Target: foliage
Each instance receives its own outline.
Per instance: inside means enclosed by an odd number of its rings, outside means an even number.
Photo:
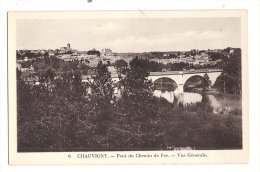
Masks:
[[[113,109],[113,105],[115,101],[116,97],[115,98],[114,92],[115,84],[111,77],[111,73],[108,71],[107,66],[100,61],[97,66],[97,72],[96,76],[93,76],[94,81],[93,82],[89,82],[89,86],[91,90],[90,99],[91,99],[91,103],[95,105],[94,113],[92,117],[94,124],[96,124],[100,133],[106,133],[107,129],[107,122],[112,119]]]
[[[204,89],[208,89],[212,86],[211,81],[207,73],[205,73],[204,76],[205,80],[204,85]]]
[[[16,70],[16,75],[17,79],[20,78],[20,77],[22,73],[20,70],[19,71],[17,67]]]
[[[209,64],[202,66],[198,65],[194,65],[191,63],[192,64],[182,62],[178,63],[168,63],[166,64],[153,61],[147,61],[147,65],[150,72],[160,72],[164,69],[171,71],[178,71],[194,69],[208,69],[221,68],[221,63],[220,62],[214,65],[209,65]]]
[[[242,87],[242,83],[241,78],[242,78],[241,67],[241,51],[237,50],[224,62],[223,67],[223,72],[220,78],[221,85],[219,88],[227,93],[236,94],[241,94]]]
[[[69,72],[70,73],[64,73],[61,77],[54,80],[50,76],[43,78],[40,85],[28,85],[23,82],[23,80],[19,80],[17,84],[18,86],[18,117],[18,124],[22,133],[18,133],[18,140],[21,145],[25,141],[27,142],[24,147],[28,149],[41,148],[49,149],[55,145],[66,145],[67,148],[73,146],[73,140],[75,136],[74,129],[76,119],[80,117],[86,111],[80,108],[81,104],[85,102],[84,95],[84,85],[81,85],[81,81],[80,77]],[[67,142],[63,143],[64,137]],[[29,135],[33,132],[33,136]],[[27,139],[23,140],[25,136]]]
[[[73,61],[66,62],[54,56],[50,56],[52,57],[46,57],[43,59],[37,59],[30,62],[26,62],[23,64],[31,65],[33,66],[36,73],[36,75],[40,76],[50,69],[52,71],[56,74],[54,75],[59,75],[63,73],[64,73],[64,71],[68,72],[77,73],[83,75],[85,75],[89,72],[87,71],[91,68],[89,66],[82,62],[77,60]]]
[[[165,66],[164,64],[152,61],[150,61],[148,65],[149,65],[149,71],[152,72],[156,72],[163,71],[161,70],[166,67]]]
[[[147,78],[149,75],[149,71],[148,60],[137,59],[139,58],[137,57],[136,57],[129,63],[130,67],[130,70],[127,71],[126,76],[122,81],[125,91],[125,96],[129,96],[139,98],[146,99],[147,97],[152,95],[152,89],[151,91],[152,82],[147,79]]]
[[[32,59],[35,58],[43,56],[40,54],[42,53],[31,53],[31,51],[29,50],[25,50],[27,51],[23,50],[23,54],[20,54],[19,51],[16,51],[16,59],[18,60],[22,60],[26,57],[28,57],[28,59]]]
[[[120,59],[121,60],[116,60],[115,63],[115,67],[118,68],[126,68],[127,66],[127,64],[124,60]]]
[[[116,63],[114,64],[117,69],[120,73],[120,74],[123,73],[124,75],[127,67],[127,63],[123,60],[121,59],[114,62]]]
[[[223,59],[221,60],[225,59],[224,55],[220,53],[210,53],[210,58],[214,61],[218,60],[219,59]]]
[[[174,147],[182,147],[187,146],[196,147],[196,149],[242,149],[242,119],[239,111],[235,111],[234,114],[226,115],[214,115],[208,99],[204,96],[201,103],[180,106],[177,104],[172,104],[161,98],[153,97],[152,84],[147,78],[149,74],[149,68],[148,61],[135,58],[131,62],[125,78],[121,81],[124,89],[122,98],[116,98],[114,92],[115,83],[111,80],[111,75],[108,71],[106,65],[99,62],[97,67],[96,74],[93,78],[93,82],[81,83],[81,74],[77,70],[78,62],[68,63],[62,63],[56,66],[55,59],[43,59],[39,62],[37,72],[42,69],[40,84],[36,85],[27,84],[19,75],[17,70],[17,110],[18,152],[74,151],[109,150],[165,150]],[[59,73],[60,68],[64,69],[70,67],[69,69]],[[90,94],[86,91],[90,88]]]

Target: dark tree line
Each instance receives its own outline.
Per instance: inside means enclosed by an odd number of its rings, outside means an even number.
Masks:
[[[212,69],[217,68],[217,69],[221,68],[221,62],[219,62],[214,65],[207,64],[202,66],[200,65],[195,65],[191,63],[179,62],[181,63],[169,63],[165,64],[153,61],[152,61],[141,59],[138,60],[143,60],[143,63],[145,63],[150,72],[160,72],[165,70],[172,71],[178,71],[194,69]],[[123,74],[126,70],[128,65],[127,64],[124,60],[117,60],[115,63],[115,67],[121,71],[119,72],[123,72]]]
[[[33,53],[29,50],[26,51],[25,50],[23,54],[22,54],[17,51],[16,52],[16,58],[17,60],[21,60],[25,59],[26,56],[29,60],[30,59],[42,57],[49,57],[49,53],[47,51],[43,53],[43,54],[39,52],[40,53]]]
[[[223,54],[219,53],[211,53],[209,54],[211,59],[214,61],[218,60],[219,59],[224,60],[228,57],[225,57]]]
[[[233,94],[241,94],[242,88],[242,75],[241,56],[241,50],[236,50],[235,52],[230,55],[230,57],[225,59],[221,65],[221,69],[223,69],[223,73],[222,74],[218,80],[216,84],[219,89],[226,93]]]
[[[124,89],[122,93],[122,98],[116,98],[114,91],[116,83],[111,79],[111,75],[106,65],[101,62],[97,65],[97,74],[88,83],[83,83],[80,74],[72,70],[66,71],[57,76],[53,70],[46,70],[43,75],[39,85],[34,85],[26,84],[20,77],[19,70],[17,76],[17,111],[18,141],[18,152],[74,151],[109,150],[154,150],[169,149],[169,147],[187,146],[196,147],[196,149],[242,149],[241,118],[231,116],[217,116],[212,114],[212,109],[206,97],[204,97],[202,102],[181,107],[177,104],[168,103],[164,98],[155,98],[153,94],[151,81],[147,80],[149,73],[149,67],[146,60],[141,60],[135,57],[130,63],[125,78],[122,78],[120,82]]]
[[[54,74],[56,76],[65,71],[67,72],[70,71],[73,73],[77,73],[82,75],[86,75],[91,68],[82,61],[77,60],[71,61],[64,61],[54,56],[50,56],[52,57],[46,57],[42,59],[38,59],[21,63],[22,67],[26,68],[33,67],[35,72],[37,76],[41,76],[42,75],[48,71],[52,71]]]

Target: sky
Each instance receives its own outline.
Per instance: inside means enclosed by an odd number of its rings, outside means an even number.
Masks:
[[[94,48],[100,51],[105,48],[109,48],[114,52],[122,53],[125,52],[139,52],[162,51],[188,51],[192,49],[206,50],[207,49],[223,49],[228,47],[241,48],[241,24],[240,18],[225,18],[176,18],[130,19],[62,19],[29,19],[17,20],[16,27],[16,48],[20,50],[21,49],[33,50],[40,49],[58,49],[66,46],[70,43],[71,48],[83,51],[87,51]]]

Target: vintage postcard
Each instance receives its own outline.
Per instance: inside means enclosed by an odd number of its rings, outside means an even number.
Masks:
[[[210,10],[206,11],[89,11],[67,12],[8,12],[8,69],[9,123],[9,165],[51,165],[126,164],[224,164],[249,162],[248,87],[247,10]]]

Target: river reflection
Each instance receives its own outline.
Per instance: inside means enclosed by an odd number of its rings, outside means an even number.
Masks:
[[[177,104],[181,103],[185,105],[192,103],[201,102],[203,98],[204,95],[208,98],[213,109],[213,113],[217,114],[221,113],[226,114],[231,111],[234,110],[241,110],[242,104],[241,96],[239,95],[220,95],[222,94],[217,95],[213,95],[209,93],[204,93],[203,95],[199,93],[189,92],[185,92],[182,94],[177,94],[172,92],[174,91],[167,91],[155,90],[154,92],[154,96],[158,97],[162,97],[169,101],[168,102],[172,103],[176,102]]]
[[[203,93],[203,94],[191,92],[184,92],[183,94],[175,93],[172,91],[167,91],[155,90],[153,95],[159,98],[162,97],[166,99],[167,101],[171,103],[175,103],[185,105],[198,102],[202,102],[203,96],[207,97],[213,109],[213,113],[218,114],[226,114],[230,112],[230,111],[237,110],[241,111],[242,107],[242,103],[241,96],[239,95],[229,95],[217,94]],[[121,92],[123,91],[123,87],[119,89],[115,89],[115,92],[120,99],[121,96]]]
[[[172,91],[167,91],[155,90],[154,92],[154,96],[159,97],[159,98],[162,97],[169,101],[171,103],[175,102],[184,104],[184,105],[192,103],[201,102],[203,97],[202,96],[202,95],[198,93],[188,92],[184,92],[183,94],[175,93]]]

